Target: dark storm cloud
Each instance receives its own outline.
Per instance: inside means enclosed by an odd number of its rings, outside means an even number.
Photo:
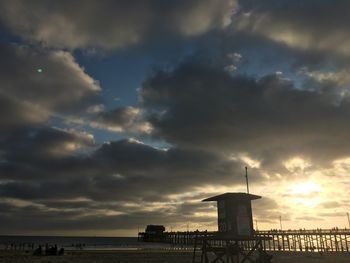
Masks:
[[[93,138],[90,134],[69,130],[71,131],[39,125],[41,126],[29,126],[19,128],[10,133],[2,134],[0,141],[0,172],[0,178],[1,192],[11,197],[28,198],[34,198],[39,195],[45,196],[50,195],[49,190],[55,187],[55,184],[47,182],[59,182],[65,181],[66,187],[77,187],[79,180],[76,179],[77,172],[89,175],[89,167],[81,158],[77,157],[77,152],[83,153],[93,149],[95,145]],[[47,183],[51,187],[45,187]],[[40,186],[41,182],[45,186]],[[69,182],[66,181],[69,177]],[[41,191],[40,193],[35,191]]]
[[[120,107],[110,111],[101,111],[94,117],[89,122],[92,127],[104,129],[115,132],[120,132],[145,133],[149,133],[151,130],[150,124],[144,121],[142,117],[142,110],[134,107]]]
[[[62,156],[69,154],[82,147],[90,147],[94,146],[94,141],[92,135],[85,133],[81,133],[73,131],[69,131],[56,128],[42,127],[36,127],[33,126],[29,128],[17,130],[16,133],[9,135],[4,139],[0,139],[1,148],[6,152],[5,157],[11,160],[17,160],[34,161],[37,159],[46,159],[52,156]]]
[[[14,159],[8,152],[6,162],[0,164],[3,172],[0,177],[5,181],[0,186],[0,194],[4,197],[20,198],[29,200],[34,199],[77,198],[84,197],[94,200],[147,200],[157,201],[166,200],[170,194],[182,193],[200,186],[211,184],[222,184],[228,180],[233,184],[241,181],[240,176],[232,177],[241,169],[238,163],[224,158],[219,155],[200,151],[184,150],[174,148],[166,151],[157,149],[129,140],[124,140],[104,145],[90,155],[82,156],[72,156],[52,155],[51,157],[39,155],[33,157],[29,153],[31,148],[21,149],[21,159],[13,152]],[[77,137],[74,142],[78,143]]]
[[[254,34],[262,35],[275,41],[283,43],[291,47],[306,50],[320,50],[338,55],[349,55],[349,30],[348,25],[350,21],[347,12],[350,6],[348,1],[344,0],[337,1],[325,0],[320,1],[316,0],[305,1],[299,0],[295,1],[282,0],[254,1],[240,1],[240,10],[234,18],[232,24],[233,28]]]
[[[172,71],[158,71],[151,78],[144,82],[140,95],[144,107],[148,109],[150,113],[149,119],[155,130],[155,135],[165,139],[169,142],[182,147],[191,147],[205,149],[214,149],[228,153],[248,152],[257,158],[263,160],[285,158],[300,154],[317,160],[331,160],[349,154],[348,120],[350,112],[350,101],[348,95],[340,96],[337,88],[332,85],[316,85],[310,90],[295,89],[292,81],[277,74],[256,79],[251,77],[243,76],[231,76],[222,70],[202,64],[188,62],[181,65]]]
[[[124,229],[134,229],[138,226],[148,223],[171,224],[176,225],[191,218],[191,223],[204,224],[215,224],[215,218],[205,214],[216,211],[212,204],[202,203],[198,200],[207,197],[208,193],[200,192],[190,197],[181,198],[182,202],[174,203],[172,195],[195,191],[202,186],[232,184],[241,183],[241,164],[225,158],[221,155],[203,151],[172,148],[165,151],[148,146],[134,140],[123,140],[105,144],[90,154],[80,155],[44,154],[52,148],[56,148],[56,144],[63,145],[67,142],[89,146],[92,142],[88,137],[59,130],[46,128],[32,133],[18,141],[18,145],[8,149],[6,161],[1,163],[0,195],[5,202],[3,206],[1,224],[18,231],[39,230],[87,230],[92,229],[101,230],[113,228]],[[152,208],[152,212],[146,210]],[[26,223],[24,227],[23,217]],[[193,197],[196,201],[192,202]]]
[[[1,84],[0,88],[1,96],[5,96],[14,101],[18,101],[18,104],[25,105],[29,108],[48,114],[52,113],[61,114],[69,114],[80,113],[86,111],[88,107],[97,103],[101,100],[98,95],[100,88],[97,83],[89,76],[80,67],[70,53],[62,51],[52,51],[38,50],[28,46],[14,45],[6,43],[0,43],[0,57],[2,58],[0,64],[0,80]],[[40,68],[42,72],[36,72]]]
[[[186,221],[186,218],[181,215],[170,212],[166,209],[159,208],[152,211],[137,211],[126,214],[121,213],[116,215],[97,214],[96,210],[90,211],[86,211],[66,209],[61,209],[57,210],[33,205],[21,206],[17,206],[13,204],[1,204],[0,207],[7,209],[0,211],[0,230],[4,233],[8,233],[8,229],[13,229],[17,233],[27,233],[31,231],[50,230],[55,229],[55,231],[70,230],[93,230],[97,231],[101,230],[122,229],[135,229],[139,226],[143,226],[146,224],[162,224],[167,226],[177,224],[179,220]],[[194,222],[203,223],[208,223],[213,224],[216,219],[208,217],[200,217]],[[22,222],[25,217],[25,224]]]
[[[80,48],[93,47],[108,49],[121,48],[140,43],[150,38],[160,38],[170,34],[186,36],[198,35],[216,28],[221,28],[229,24],[232,11],[236,5],[235,0],[224,0],[219,2],[212,0],[199,1],[201,0],[188,1],[164,2],[156,0],[138,1],[126,1],[122,0],[114,1],[105,0],[101,1],[84,1],[84,3],[68,1],[42,1],[38,0],[30,2],[18,0],[11,1],[1,0],[0,5],[0,14],[2,22],[16,34],[28,40],[42,43],[47,46],[63,48]]]
[[[290,47],[284,44],[265,37],[258,34],[252,34],[247,32],[230,29],[222,33],[218,38],[220,39],[219,44],[216,48],[221,53],[212,59],[216,61],[221,61],[230,54],[235,53],[239,53],[242,57],[238,63],[236,72],[244,73],[249,72],[258,75],[280,71],[285,72],[292,72],[297,74],[301,68],[306,67],[310,69],[317,69],[334,68],[335,66],[340,69],[341,68],[348,65],[348,59],[343,56],[338,56],[314,49],[306,50],[302,50]],[[203,51],[207,54],[212,47],[207,46]]]
[[[185,199],[185,203],[181,202],[175,203],[171,195],[182,194],[209,185],[222,185],[228,182],[232,184],[240,183],[242,179],[240,175],[241,165],[220,155],[196,150],[184,150],[173,148],[166,151],[157,149],[132,140],[123,140],[106,144],[93,152],[83,156],[71,155],[67,156],[57,155],[38,155],[30,156],[30,148],[21,149],[21,159],[16,154],[8,155],[7,161],[1,164],[0,195],[3,200],[13,200],[3,204],[6,209],[1,212],[1,222],[9,227],[18,225],[24,232],[29,229],[37,230],[40,224],[41,229],[54,229],[58,230],[77,229],[95,229],[99,230],[112,228],[129,229],[148,223],[175,224],[186,221],[185,217],[191,215],[191,223],[215,222],[215,218],[204,214],[215,210],[211,204],[198,202],[190,203],[192,196]],[[62,134],[55,134],[56,141],[61,140],[63,145],[67,135]],[[198,199],[208,194],[201,193],[192,197]],[[23,222],[21,218],[26,218],[26,227],[21,228]],[[17,219],[10,222],[11,217]],[[12,169],[6,169],[10,164]],[[23,201],[30,204],[23,205]],[[46,131],[47,134],[54,131]],[[108,213],[117,214],[112,216]],[[36,141],[35,135],[32,139]]]
[[[24,127],[28,125],[34,125],[39,124],[45,122],[48,118],[48,113],[41,111],[38,107],[9,96],[5,94],[0,90],[0,129],[1,129],[0,133],[3,137],[6,134],[10,134],[17,129],[21,127]]]

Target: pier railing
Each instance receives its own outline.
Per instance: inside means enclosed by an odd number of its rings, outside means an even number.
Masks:
[[[255,231],[255,236],[260,237],[267,237],[271,238],[263,241],[263,247],[268,251],[300,251],[323,252],[350,252],[350,229],[337,229],[312,229],[307,230],[303,229],[295,230],[269,230]],[[159,242],[163,242],[178,245],[193,245],[196,238],[198,238],[213,235],[218,232],[200,231],[188,231],[184,232],[164,232],[161,239],[153,240],[150,236],[146,241],[144,232],[139,233],[138,238],[140,241]],[[241,246],[248,249],[255,245],[254,241],[242,241]],[[216,241],[215,246],[221,246],[220,241]]]

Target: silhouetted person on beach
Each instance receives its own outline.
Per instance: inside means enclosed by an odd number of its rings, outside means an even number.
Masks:
[[[58,251],[58,255],[64,255],[64,248],[62,248]]]
[[[35,251],[34,249],[33,255],[38,256],[38,255],[42,255],[42,248],[40,244],[39,246]]]
[[[54,247],[53,248],[53,252],[52,250],[53,254],[53,255],[57,255],[58,247],[57,249],[57,245],[56,243]]]
[[[53,246],[49,248],[47,245],[46,255],[57,255],[57,249],[58,251],[57,245]]]
[[[49,253],[49,247],[47,243],[46,242],[45,249],[45,255],[48,255]]]

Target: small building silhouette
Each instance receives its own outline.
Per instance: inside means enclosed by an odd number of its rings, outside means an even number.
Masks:
[[[143,241],[157,242],[161,242],[164,238],[164,234],[165,228],[163,225],[147,225],[144,236]]]
[[[215,196],[202,200],[203,202],[212,201],[217,201],[218,217],[218,231],[226,233],[235,236],[252,236],[254,232],[253,227],[253,221],[251,203],[252,200],[260,199],[262,197],[256,195],[244,193],[226,193],[219,195]]]
[[[162,225],[147,225],[145,232],[149,234],[163,234],[164,230],[165,232],[165,227]]]

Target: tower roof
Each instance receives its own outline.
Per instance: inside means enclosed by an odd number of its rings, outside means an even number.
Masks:
[[[219,195],[207,198],[207,199],[202,200],[203,202],[212,201],[217,201],[222,200],[233,199],[238,201],[243,200],[253,200],[260,199],[261,197],[261,196],[245,193],[225,193],[220,195]]]

